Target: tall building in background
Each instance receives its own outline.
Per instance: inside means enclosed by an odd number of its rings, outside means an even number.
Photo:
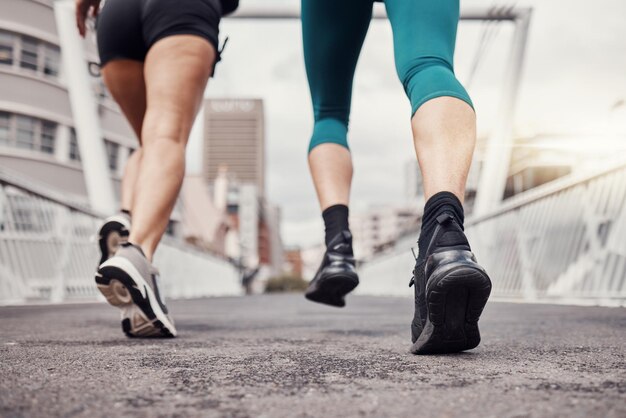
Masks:
[[[225,255],[237,261],[244,271],[244,275],[254,271],[255,278],[248,290],[261,291],[266,278],[281,274],[284,267],[284,254],[280,231],[280,209],[267,201],[265,193],[265,130],[263,101],[258,99],[223,98],[222,99],[206,99],[204,109],[204,125],[202,161],[202,177],[206,186],[211,192],[215,206],[226,211],[231,228],[224,240]]]
[[[220,166],[226,166],[230,175],[240,182],[255,185],[260,195],[264,195],[265,189],[265,141],[263,101],[259,99],[206,99],[204,109],[204,143],[202,173],[205,180],[208,184],[213,184],[219,174]]]

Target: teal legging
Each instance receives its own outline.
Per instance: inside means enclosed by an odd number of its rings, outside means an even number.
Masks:
[[[370,23],[374,0],[302,0],[302,23],[305,63],[313,105],[315,124],[309,148],[309,153],[315,146],[325,143],[335,143],[348,148],[347,137],[353,78],[360,51]],[[411,102],[412,116],[423,103],[436,97],[447,96],[458,98],[473,106],[468,94],[454,75],[453,60],[459,14],[459,0],[384,0],[387,12],[393,31],[394,53],[397,73]]]

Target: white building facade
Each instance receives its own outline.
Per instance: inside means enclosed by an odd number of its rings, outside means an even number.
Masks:
[[[62,64],[63,51],[59,37],[52,0],[1,0],[0,5],[0,85],[2,89],[0,96],[0,166],[4,169],[62,193],[81,203],[88,203],[86,184],[82,169],[81,154],[68,87],[68,78]],[[98,104],[98,117],[104,138],[107,162],[115,190],[119,198],[119,183],[125,162],[132,151],[138,146],[136,138],[118,107],[107,94],[100,78],[94,77],[92,81],[93,92]],[[84,42],[85,55],[90,62],[98,63],[98,58],[93,37]]]

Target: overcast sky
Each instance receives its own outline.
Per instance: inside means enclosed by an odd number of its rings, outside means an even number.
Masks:
[[[610,108],[618,101],[626,98],[626,0],[533,0],[518,2],[518,6],[534,7],[515,125],[516,135],[605,132],[609,128]],[[310,100],[303,63],[299,21],[226,21],[221,24],[222,38],[227,34],[230,39],[214,80],[210,81],[206,97],[259,97],[264,99],[266,112],[267,188],[270,201],[281,206],[283,217],[283,237],[286,243],[306,246],[322,241],[323,230],[317,202],[306,164],[306,154],[312,123]],[[394,70],[391,33],[388,21],[375,21],[371,25],[356,72],[349,139],[354,158],[355,170],[351,209],[355,211],[376,205],[404,203],[404,164],[414,157],[409,126],[410,107]],[[480,136],[488,135],[499,104],[498,93],[511,43],[512,25],[503,23],[484,57],[469,89],[477,109]],[[462,22],[459,28],[456,59],[457,75],[465,83],[483,29],[484,23]],[[190,146],[188,168],[192,172],[200,171],[200,126],[196,126]],[[513,2],[486,0],[469,0],[462,3],[462,7],[512,4]],[[243,4],[271,4],[271,0],[242,0]],[[273,2],[299,4],[299,0],[283,0]]]

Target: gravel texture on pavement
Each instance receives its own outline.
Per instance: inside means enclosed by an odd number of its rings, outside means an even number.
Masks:
[[[350,296],[344,310],[313,304],[299,294],[170,301],[170,305],[179,331],[179,338],[167,340],[130,340],[122,334],[117,310],[105,304],[5,307],[0,309],[0,417],[109,417],[114,416],[179,417],[510,417],[543,416],[584,417],[626,417],[626,309],[502,303],[489,303],[481,320],[482,343],[477,349],[456,355],[416,356],[409,354],[412,299]]]

